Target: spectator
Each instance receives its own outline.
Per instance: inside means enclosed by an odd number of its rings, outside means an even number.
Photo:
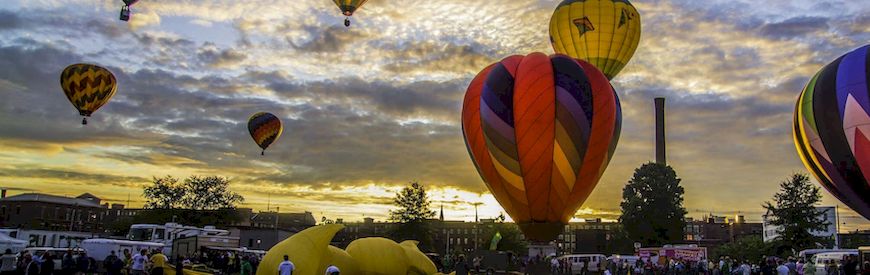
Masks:
[[[53,256],[50,252],[46,251],[47,252],[44,252],[41,258],[40,257],[41,262],[39,270],[39,274],[44,275],[51,275],[55,273],[54,269],[55,269],[54,257]]]
[[[14,273],[16,269],[16,262],[15,255],[13,254],[11,249],[6,249],[4,253],[0,258],[0,275],[10,275]]]
[[[292,275],[295,269],[295,267],[293,263],[289,260],[289,256],[287,255],[283,255],[284,261],[278,265],[278,275]]]
[[[40,273],[40,264],[32,259],[32,258],[31,254],[25,254],[25,258],[24,261],[26,264],[24,275],[39,275]]]
[[[325,275],[339,275],[340,273],[340,269],[333,265],[330,265],[326,270]]]
[[[146,255],[147,251],[146,249],[142,249],[139,254],[133,255],[131,262],[131,275],[145,275],[146,266],[148,262],[148,259]]]
[[[120,258],[116,255],[115,251],[111,251],[109,255],[104,259],[103,264],[106,270],[107,275],[120,275],[123,268],[123,263]]]
[[[812,261],[808,261],[803,265],[803,269],[804,275],[815,275],[816,273],[816,267],[813,261],[811,260]]]
[[[86,253],[81,251],[75,261],[75,268],[77,273],[79,273],[83,274],[87,273],[90,268],[90,264],[87,258],[88,258]]]

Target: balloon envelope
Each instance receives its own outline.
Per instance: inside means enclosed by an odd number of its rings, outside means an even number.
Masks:
[[[254,140],[258,145],[258,146],[264,150],[270,146],[273,142],[279,138],[283,131],[283,127],[279,118],[270,113],[260,112],[250,116],[248,123],[248,130]]]
[[[334,3],[341,9],[342,13],[346,16],[352,16],[353,13],[360,7],[368,1],[369,0],[333,0]]]
[[[511,56],[486,68],[474,78],[466,93],[463,105],[462,126],[467,148],[479,173],[497,200],[522,230],[527,239],[538,242],[554,240],[592,191],[606,168],[618,141],[621,124],[621,111],[617,96],[604,74],[590,64],[564,55],[548,56],[540,52],[524,56]]]
[[[115,77],[111,72],[104,68],[96,65],[88,64],[73,64],[65,68],[61,74],[60,79],[61,86],[67,98],[79,112],[81,116],[89,117],[94,112],[108,102],[115,93],[117,89],[117,83]]]
[[[549,30],[551,43],[556,53],[565,54],[575,58],[584,60],[594,65],[610,79],[616,76],[630,60],[638,46],[641,32],[641,25],[639,13],[628,0],[564,0],[556,8],[551,18]]]
[[[797,150],[805,166],[832,195],[864,217],[870,220],[870,138],[870,103],[868,62],[870,45],[866,45],[842,56],[826,66],[813,77],[803,91],[797,103],[794,119],[794,137]]]

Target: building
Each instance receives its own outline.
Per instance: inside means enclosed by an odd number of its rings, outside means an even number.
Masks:
[[[614,236],[614,232],[618,230],[619,224],[615,222],[606,222],[599,219],[588,219],[581,222],[573,222],[569,223],[555,241],[555,243],[561,253],[604,253],[608,255],[612,253],[615,248],[612,241]]]
[[[37,193],[27,193],[6,197],[5,189],[0,196],[0,227],[11,228],[18,228],[40,230],[94,232],[102,232],[104,223],[104,217],[109,205],[101,205],[101,199],[91,194],[87,193],[74,197],[59,196]]]
[[[846,249],[856,249],[862,246],[866,246],[870,245],[870,230],[857,230],[849,233],[839,234],[839,248]]]
[[[721,245],[735,241],[742,238],[753,236],[761,237],[763,229],[762,223],[751,223],[745,222],[744,216],[739,215],[732,219],[722,216],[716,216],[711,214],[700,220],[695,220],[691,218],[686,219],[685,237],[684,244],[694,245],[707,248],[711,253],[715,253],[716,249]]]
[[[834,240],[838,233],[837,226],[838,223],[837,208],[827,206],[825,207],[816,207],[816,209],[822,211],[820,215],[827,224],[825,230],[816,231],[809,232],[815,236],[830,239],[831,243],[835,243]],[[768,217],[768,213],[763,216],[763,239],[765,242],[769,242],[779,238],[779,234],[780,226],[772,225],[771,221]]]

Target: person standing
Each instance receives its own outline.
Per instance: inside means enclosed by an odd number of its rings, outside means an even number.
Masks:
[[[802,275],[815,275],[816,273],[816,267],[813,261],[811,260],[809,261],[807,261],[803,266],[803,270],[804,274]]]
[[[106,270],[106,275],[119,275],[122,267],[121,261],[116,254],[114,250],[103,260],[103,265]]]
[[[24,262],[26,262],[26,266],[25,270],[24,275],[39,275],[40,273],[40,266],[38,262],[34,260],[31,254],[25,254],[25,257]]]
[[[246,256],[241,258],[240,271],[240,275],[253,275],[253,268],[250,262],[250,260],[248,256]]]
[[[40,273],[42,275],[51,275],[55,273],[55,267],[54,258],[52,254],[48,251],[47,251],[45,252],[44,252],[41,258]]]
[[[330,265],[326,270],[325,275],[339,275],[340,273],[340,272],[339,268],[333,265]]]
[[[284,261],[279,264],[278,269],[278,275],[292,275],[295,269],[295,267],[293,263],[289,260],[289,256],[287,255],[283,255]]]
[[[0,275],[10,275],[14,273],[16,269],[16,258],[11,249],[6,249],[4,253],[0,258]]]
[[[777,275],[789,275],[790,271],[789,269],[782,260],[780,260],[776,269]]]
[[[139,254],[133,255],[131,262],[131,275],[145,275],[146,266],[148,262],[148,259],[146,255],[147,251],[146,249],[142,249]]]
[[[82,274],[87,274],[89,269],[90,269],[90,263],[88,260],[87,254],[84,252],[80,252],[77,257],[75,261],[76,265],[75,263],[77,273]]]
[[[152,266],[150,270],[150,275],[163,275],[166,262],[168,261],[167,257],[159,250],[154,250],[150,259]]]

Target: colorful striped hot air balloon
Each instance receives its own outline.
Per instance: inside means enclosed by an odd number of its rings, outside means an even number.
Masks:
[[[619,73],[632,57],[638,46],[641,32],[641,23],[639,13],[628,0],[564,0],[556,8],[551,18],[549,30],[551,43],[556,53],[565,54],[575,58],[584,60],[594,65],[606,75],[608,79],[612,79]]]
[[[115,77],[111,72],[104,68],[96,65],[88,64],[74,64],[65,68],[61,74],[60,79],[61,86],[67,98],[79,112],[83,117],[82,124],[87,124],[87,117],[90,117],[95,111],[108,102],[115,93],[117,89],[117,83]]]
[[[344,22],[345,26],[348,27],[350,26],[350,22],[349,17],[351,17],[355,11],[369,0],[332,0],[340,9],[343,15],[347,17]]]
[[[250,117],[248,123],[248,129],[251,135],[254,140],[262,150],[261,155],[264,155],[265,150],[275,141],[280,137],[283,131],[283,127],[280,119],[271,113],[263,112],[258,112]]]
[[[462,114],[462,128],[468,151],[479,173],[495,197],[524,233],[527,239],[538,242],[548,242],[556,237],[590,194],[608,165],[618,140],[621,124],[621,110],[617,96],[604,74],[590,64],[564,55],[548,56],[542,53],[533,53],[526,56],[511,56],[486,68],[473,79],[465,95]]]
[[[812,78],[803,91],[797,103],[794,119],[794,138],[798,153],[806,167],[831,194],[864,217],[870,220],[870,89],[867,84],[870,80],[870,63],[869,44],[844,55],[825,67]]]

